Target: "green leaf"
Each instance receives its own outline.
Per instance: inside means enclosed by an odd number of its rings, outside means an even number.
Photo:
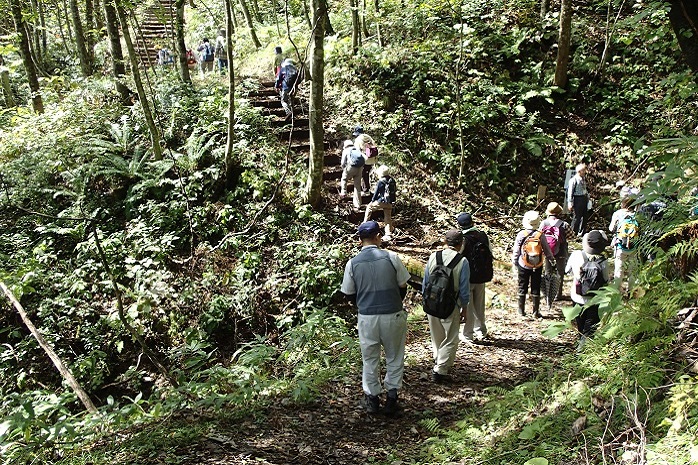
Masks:
[[[541,457],[537,457],[529,460],[524,463],[524,465],[548,465],[549,463],[547,459]]]
[[[547,328],[542,331],[542,334],[546,337],[551,339],[557,337],[560,333],[569,328],[571,328],[570,324],[566,322],[555,322],[550,324]]]
[[[515,113],[519,116],[523,116],[526,112],[527,111],[525,106],[520,104],[515,107]]]

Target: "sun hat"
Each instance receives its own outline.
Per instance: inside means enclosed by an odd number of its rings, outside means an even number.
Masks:
[[[605,248],[609,243],[605,232],[598,230],[593,230],[583,235],[582,245],[584,252],[590,255],[598,255],[602,253]]]
[[[460,246],[463,241],[463,235],[461,230],[453,229],[448,231],[445,235],[445,241],[447,245],[453,247]]]
[[[522,221],[524,228],[528,230],[533,230],[537,229],[540,224],[540,219],[539,215],[537,211],[527,211],[524,215]]]
[[[357,233],[359,237],[363,239],[367,238],[371,238],[375,236],[380,233],[380,228],[379,224],[375,221],[371,220],[366,222],[361,223],[358,227]]]
[[[461,228],[466,229],[471,228],[473,225],[472,215],[468,213],[465,212],[461,213],[457,216],[457,221],[459,225]]]
[[[556,215],[561,214],[563,210],[561,206],[556,202],[550,202],[547,207],[546,210],[546,216]]]
[[[351,140],[345,140],[343,146],[345,149],[354,145],[353,141]]]
[[[389,175],[390,169],[385,165],[380,165],[376,170],[376,175],[380,178],[384,177]]]
[[[354,137],[358,136],[358,135],[363,133],[363,129],[362,126],[358,125],[357,125],[354,130],[353,135]]]

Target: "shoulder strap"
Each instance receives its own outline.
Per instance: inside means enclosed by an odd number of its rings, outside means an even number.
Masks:
[[[453,270],[462,259],[463,257],[460,253],[456,253],[456,254],[454,257],[447,266],[449,268],[452,270]]]
[[[439,265],[443,265],[443,260],[442,251],[438,251],[436,254],[436,264]]]

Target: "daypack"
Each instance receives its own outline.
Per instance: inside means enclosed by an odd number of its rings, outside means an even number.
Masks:
[[[384,193],[381,200],[385,203],[391,203],[391,204],[396,202],[396,181],[391,177],[386,178],[382,178],[385,185]]]
[[[364,165],[365,163],[365,159],[364,157],[359,150],[354,148],[350,152],[348,159],[349,157],[349,165],[352,167],[360,167]]]
[[[287,89],[291,89],[294,85],[297,79],[298,72],[296,68],[293,64],[288,64],[281,69],[284,74],[284,82],[286,85]]]
[[[214,60],[214,53],[213,48],[210,44],[206,43],[205,45],[204,43],[203,56],[203,60],[206,62],[210,62]]]
[[[192,51],[190,50],[189,49],[186,53],[187,63],[190,64],[195,64],[196,62],[196,60]]]
[[[561,244],[564,239],[562,229],[562,221],[558,220],[554,225],[548,225],[544,226],[541,230],[549,247],[553,254],[553,255],[557,255],[559,252]]]
[[[465,243],[464,254],[468,261],[470,270],[470,282],[474,284],[486,283],[492,280],[493,276],[493,257],[488,245],[488,239],[484,232],[472,230],[464,234]]]
[[[369,144],[367,144],[365,148],[366,158],[374,158],[378,157],[378,149],[375,145]]]
[[[534,231],[528,235],[522,244],[521,249],[521,255],[524,265],[530,268],[540,268],[543,264],[543,251],[541,242],[542,232],[538,231]]]
[[[627,216],[619,221],[616,236],[618,240],[617,243],[622,250],[627,251],[631,251],[636,247],[639,234],[639,226],[634,216]]]
[[[462,259],[463,255],[457,254],[448,265],[444,265],[443,260],[443,251],[436,252],[436,266],[430,271],[429,278],[423,290],[423,308],[426,314],[443,319],[451,315],[456,306],[458,294],[454,286],[453,270]]]
[[[599,289],[607,284],[606,280],[603,275],[603,269],[602,264],[605,259],[603,256],[596,256],[588,257],[583,251],[585,262],[581,270],[577,291],[580,295],[585,296],[591,292]]]

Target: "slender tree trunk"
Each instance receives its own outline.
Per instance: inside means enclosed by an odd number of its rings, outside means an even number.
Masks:
[[[227,138],[225,152],[225,178],[226,188],[229,190],[233,189],[235,184],[235,173],[237,166],[234,156],[234,142],[235,110],[235,78],[234,65],[233,42],[232,38],[234,34],[232,18],[232,7],[231,0],[224,0],[224,4],[226,15],[226,51],[228,62],[228,96],[229,100],[228,109],[228,115]]]
[[[312,23],[310,17],[309,9],[308,4],[308,0],[302,0],[304,16],[308,26],[308,30],[312,30]]]
[[[39,19],[41,27],[41,45],[42,49],[45,53],[47,49],[47,31],[45,17],[44,4],[42,0],[38,0],[39,12]]]
[[[366,0],[360,0],[361,2],[361,18],[362,30],[364,37],[368,38],[370,36],[367,24],[367,15]]]
[[[44,109],[38,79],[36,67],[32,58],[26,26],[22,12],[21,4],[21,0],[10,0],[10,4],[15,25],[15,28],[20,40],[19,48],[27,75],[29,85],[32,95],[31,97],[33,110],[37,113],[43,113]]]
[[[62,0],[63,6],[63,11],[65,16],[68,34],[68,38],[69,38],[71,43],[74,43],[73,33],[72,31],[70,17],[69,8],[67,2],[67,0]]]
[[[11,87],[8,68],[4,64],[4,59],[2,55],[0,55],[0,86],[2,89],[6,106],[8,108],[14,107],[16,104],[14,98],[13,92]]]
[[[138,57],[131,38],[129,27],[127,14],[119,2],[119,0],[114,0],[118,17],[120,22],[124,41],[127,47],[133,77],[148,129],[149,129],[154,157],[157,160],[161,160],[163,156],[160,141],[160,135],[154,119],[146,93],[143,84],[138,63]]]
[[[75,40],[82,74],[87,77],[92,75],[93,71],[87,44],[85,39],[85,35],[78,7],[77,0],[70,0],[70,6],[71,14],[76,35]]]
[[[9,301],[10,301],[37,342],[51,360],[63,378],[68,383],[85,407],[87,411],[97,415],[98,411],[87,393],[81,386],[75,378],[70,370],[68,369],[49,343],[45,339],[33,323],[20,303],[4,282],[0,282],[0,287]]]
[[[351,15],[352,21],[352,51],[353,55],[356,55],[361,44],[362,39],[360,25],[360,21],[358,0],[350,0]]]
[[[698,76],[698,5],[695,0],[671,0],[671,8],[668,14],[671,24],[676,36],[684,58],[686,62],[695,75]]]
[[[184,84],[192,84],[191,78],[187,61],[187,51],[184,33],[184,12],[185,0],[177,0],[175,6],[175,38],[179,63],[180,73],[180,78]]]
[[[568,79],[567,72],[570,55],[571,33],[572,11],[572,0],[562,0],[561,5],[560,22],[557,60],[554,79],[554,85],[562,88],[566,87]]]
[[[85,41],[90,63],[93,64],[94,62],[94,46],[96,41],[95,38],[94,9],[94,5],[93,0],[85,0]]]
[[[124,58],[119,32],[119,27],[117,14],[112,0],[103,0],[103,7],[107,34],[109,38],[110,50],[112,61],[112,72],[114,77],[116,89],[120,96],[123,103],[127,104],[131,94],[130,90],[124,83],[124,77],[126,73]]]
[[[325,15],[323,20],[324,24],[325,36],[329,37],[335,35],[335,32],[330,21],[329,14],[329,7],[327,1],[328,0],[320,0],[324,3],[323,8],[325,12]]]
[[[32,22],[30,25],[31,29],[30,37],[32,37],[33,49],[35,58],[39,63],[43,63],[43,55],[45,48],[42,48],[41,31],[43,28],[37,26],[37,21],[40,21],[39,14],[39,4],[37,0],[31,0],[32,14],[33,17]]]
[[[277,8],[277,4],[276,0],[271,0],[271,11],[273,12],[275,25],[276,25],[277,33],[278,37],[281,38],[281,31]],[[304,10],[307,16],[307,6],[305,3],[306,0],[303,0],[304,6]]]
[[[64,31],[62,18],[60,6],[56,4],[56,20],[58,25],[62,43],[67,56],[71,56],[71,52],[68,46],[68,41]]]
[[[316,206],[320,200],[324,165],[324,138],[323,117],[324,95],[324,19],[327,14],[324,0],[312,0],[313,26],[311,40],[311,83],[309,109],[310,143],[310,152],[309,169],[305,192],[305,196],[308,204]]]
[[[258,23],[262,23],[262,17],[261,17],[257,0],[251,0],[252,10],[254,17]]]
[[[382,34],[381,27],[381,13],[380,9],[379,0],[375,0],[374,2],[376,21],[376,30],[378,46],[383,48]]]
[[[241,7],[246,21],[249,29],[251,38],[256,48],[261,48],[262,45],[258,38],[256,34],[256,30],[255,30],[252,17],[245,1],[246,0],[238,0]]]

